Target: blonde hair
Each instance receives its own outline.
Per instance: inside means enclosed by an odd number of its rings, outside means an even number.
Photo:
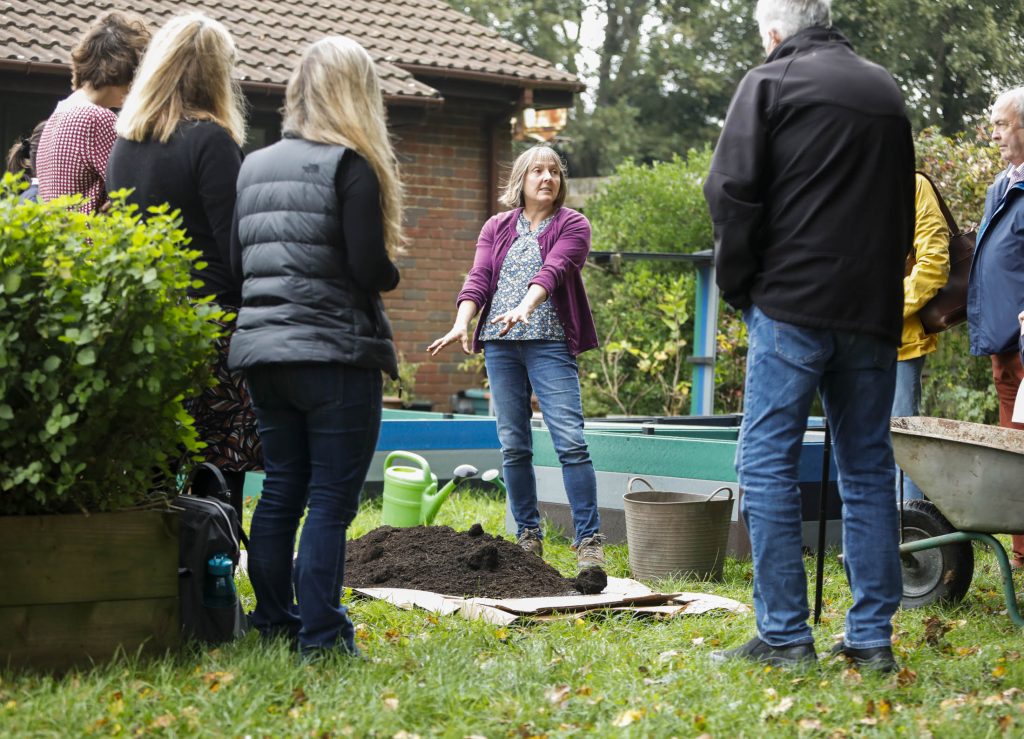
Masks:
[[[403,251],[404,239],[402,228],[402,187],[396,159],[387,130],[384,105],[373,60],[362,46],[352,39],[341,36],[330,36],[315,42],[305,52],[287,84],[283,126],[284,133],[314,142],[346,146],[365,158],[379,181],[385,245],[389,256],[394,257]]]
[[[506,183],[499,197],[499,203],[509,208],[521,207],[525,205],[525,199],[523,189],[526,176],[531,166],[541,157],[545,157],[557,163],[561,180],[559,184],[559,189],[553,204],[555,210],[563,206],[568,190],[568,183],[567,170],[565,163],[555,150],[546,144],[540,144],[529,148],[517,157],[512,166]]]
[[[246,137],[245,115],[245,101],[238,84],[232,77],[236,46],[223,24],[198,13],[190,13],[172,18],[153,37],[143,57],[117,123],[116,130],[119,136],[134,141],[153,139],[165,144],[183,120],[203,120],[215,122],[224,128],[241,147]]]

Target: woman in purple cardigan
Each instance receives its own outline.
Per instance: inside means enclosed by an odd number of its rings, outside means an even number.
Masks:
[[[563,206],[567,189],[565,164],[549,146],[538,145],[517,157],[499,202],[513,209],[491,217],[483,227],[477,244],[474,264],[459,294],[457,318],[451,330],[427,348],[432,355],[458,341],[465,353],[484,352],[503,456],[503,470],[513,516],[517,524],[517,543],[524,549],[542,557],[542,534],[532,459],[531,392],[535,393],[558,455],[575,528],[574,545],[580,570],[605,565],[596,495],[596,479],[583,431],[583,417],[576,355],[597,346],[596,332],[581,275],[590,247],[590,224],[583,215]],[[469,324],[479,311],[480,316],[470,347]]]

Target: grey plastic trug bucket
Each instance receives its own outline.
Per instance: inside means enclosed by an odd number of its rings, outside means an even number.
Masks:
[[[678,576],[720,579],[726,552],[733,502],[733,491],[725,486],[708,496],[692,493],[657,491],[645,478],[635,477],[630,479],[623,497],[629,563],[633,576],[641,580]],[[633,491],[636,482],[644,483],[650,490]],[[728,492],[728,498],[712,499],[724,491]]]

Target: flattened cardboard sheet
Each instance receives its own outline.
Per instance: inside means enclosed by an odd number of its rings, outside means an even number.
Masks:
[[[457,613],[466,619],[480,619],[494,624],[505,625],[525,619],[547,619],[590,610],[603,609],[633,612],[639,614],[672,616],[701,614],[717,610],[736,613],[749,613],[750,607],[734,600],[706,593],[655,593],[637,580],[609,577],[607,588],[598,595],[574,595],[512,599],[465,598],[418,590],[391,588],[354,588],[352,591],[371,598],[384,600],[404,609],[418,608],[441,614]]]

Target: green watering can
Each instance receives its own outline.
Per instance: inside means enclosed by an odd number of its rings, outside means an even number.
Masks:
[[[417,454],[403,451],[394,451],[385,458],[384,469],[383,506],[382,514],[383,524],[400,528],[431,524],[443,502],[460,483],[476,475],[478,471],[471,465],[459,465],[453,472],[452,478],[441,490],[437,491],[437,476],[431,473],[428,462]],[[393,465],[394,460],[412,461],[416,467]]]

